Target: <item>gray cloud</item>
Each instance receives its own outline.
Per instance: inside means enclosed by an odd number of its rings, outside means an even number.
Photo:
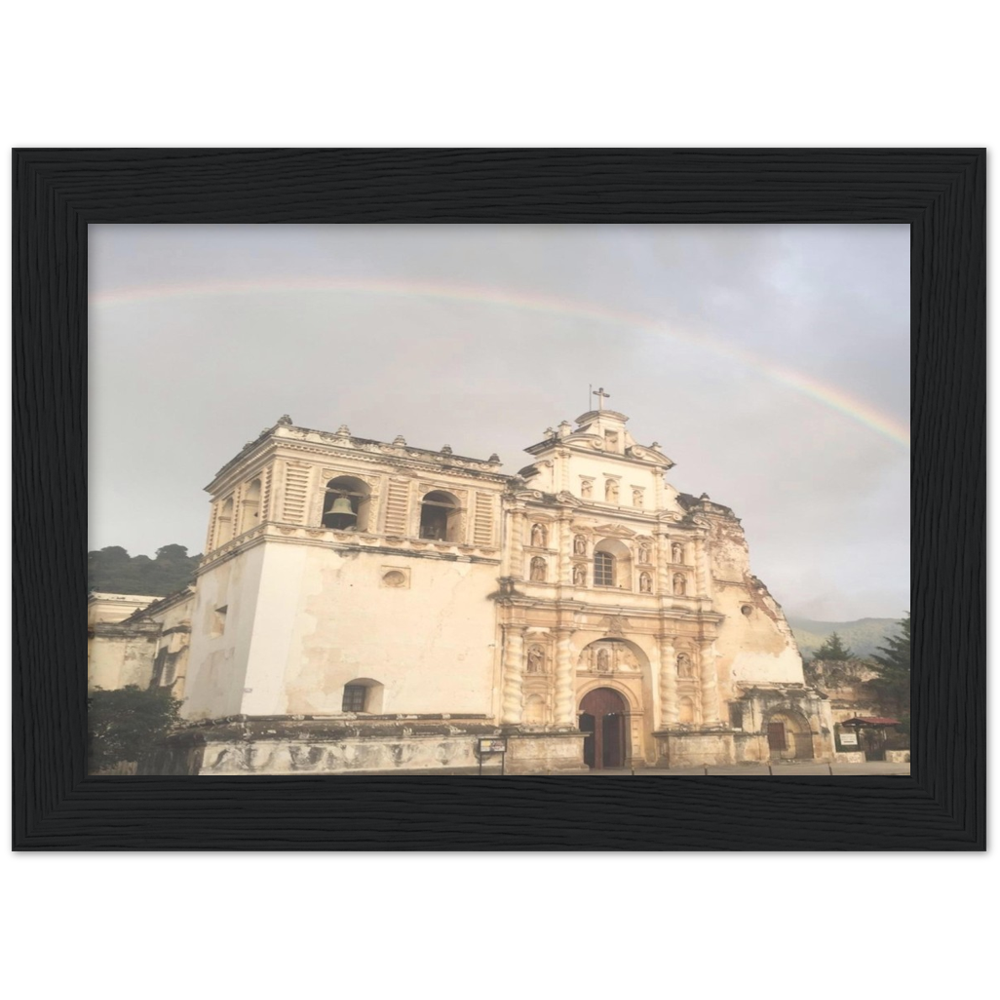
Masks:
[[[331,430],[345,422],[359,435],[387,440],[402,432],[412,444],[483,456],[497,450],[511,472],[528,462],[521,449],[539,439],[545,427],[585,411],[588,383],[604,384],[639,440],[658,440],[677,463],[673,484],[733,506],[748,531],[753,566],[787,610],[819,617],[897,616],[909,605],[909,457],[897,442],[765,374],[769,366],[780,365],[864,401],[905,426],[909,410],[908,283],[909,232],[902,226],[408,226],[91,226],[91,546],[121,544],[135,554],[173,541],[202,549],[208,500],[201,488],[244,443],[286,411],[300,424]],[[488,287],[502,294],[563,300],[571,315],[482,301],[342,290],[274,290],[272,283],[334,280]],[[246,284],[241,293],[159,295],[165,287]],[[571,313],[580,303],[657,322],[659,326]],[[113,293],[149,289],[147,297],[116,299]]]

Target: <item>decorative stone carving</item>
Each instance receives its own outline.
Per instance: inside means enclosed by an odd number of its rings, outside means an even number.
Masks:
[[[643,505],[643,491],[637,488],[633,488],[632,493],[632,500],[633,506],[641,508]]]
[[[605,617],[602,623],[607,629],[606,634],[610,636],[619,636],[624,635],[624,630],[628,624],[628,620],[619,614]]]
[[[681,543],[675,542],[671,545],[672,561],[676,564],[683,564],[684,558],[683,547]]]
[[[587,540],[585,536],[581,534],[576,534],[574,537],[574,553],[578,555],[586,555],[587,551]]]
[[[686,594],[687,582],[683,573],[675,573],[673,579],[673,594],[676,596],[683,596]]]
[[[593,482],[587,478],[581,481],[580,491],[582,498],[587,499],[592,497]]]
[[[540,644],[535,644],[530,647],[527,660],[527,673],[545,673],[545,653],[543,648]]]
[[[546,547],[547,539],[547,531],[543,525],[536,523],[532,525],[531,534],[531,543],[533,547],[538,547],[542,548]]]
[[[609,648],[603,647],[598,650],[596,661],[597,671],[604,672],[610,672],[611,668],[611,658]]]
[[[530,565],[530,580],[534,582],[544,582],[546,579],[546,573],[547,567],[546,560],[541,557],[537,556],[532,558]]]
[[[608,503],[617,503],[619,499],[619,488],[617,482],[613,480],[607,480],[605,488],[605,498]]]
[[[693,661],[688,653],[682,652],[677,654],[676,663],[678,676],[685,679],[692,679],[695,675]]]
[[[652,593],[652,580],[651,575],[647,572],[641,572],[639,579],[639,588],[641,593]]]
[[[637,552],[637,558],[639,563],[648,564],[650,560],[650,546],[644,542],[639,544]]]
[[[586,586],[587,580],[587,573],[586,564],[578,563],[573,566],[573,582],[575,586],[582,587]]]

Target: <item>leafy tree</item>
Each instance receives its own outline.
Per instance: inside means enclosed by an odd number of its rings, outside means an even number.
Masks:
[[[814,660],[827,661],[845,661],[853,658],[854,654],[850,649],[844,646],[836,630],[827,639],[824,643],[814,654]]]
[[[169,690],[161,688],[143,689],[134,684],[121,689],[111,690],[98,689],[91,693],[88,703],[88,736],[90,768],[92,772],[104,771],[119,763],[138,761],[177,723],[180,702],[173,698]]]
[[[92,591],[159,596],[165,596],[178,590],[193,580],[201,555],[188,556],[186,546],[171,544],[158,548],[155,560],[142,554],[131,557],[125,549],[119,546],[108,547],[88,553],[88,588]]]
[[[886,636],[885,645],[878,647],[881,653],[872,655],[878,676],[867,682],[868,686],[875,694],[881,704],[902,715],[909,716],[911,672],[911,661],[910,616],[909,611],[905,618],[898,623],[899,634]]]

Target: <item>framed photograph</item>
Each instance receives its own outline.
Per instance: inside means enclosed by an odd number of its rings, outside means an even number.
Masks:
[[[16,849],[655,850],[984,850],[985,833],[985,153],[981,150],[201,150],[15,150],[14,397],[14,842]],[[130,752],[126,719],[162,727],[153,750]],[[81,663],[78,613],[87,592],[88,668]]]

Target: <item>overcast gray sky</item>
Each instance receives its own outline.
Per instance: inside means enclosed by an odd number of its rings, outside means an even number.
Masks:
[[[242,446],[286,412],[298,425],[331,430],[346,422],[355,435],[388,441],[401,432],[411,445],[485,457],[496,450],[511,473],[528,463],[522,449],[540,439],[545,428],[585,412],[589,384],[604,386],[639,442],[657,441],[677,464],[668,477],[677,488],[732,506],[747,530],[753,570],[790,614],[831,620],[902,615],[909,606],[909,229],[904,226],[150,226],[90,226],[90,548],[120,544],[136,555],[173,542],[201,552],[207,524],[207,482]]]

